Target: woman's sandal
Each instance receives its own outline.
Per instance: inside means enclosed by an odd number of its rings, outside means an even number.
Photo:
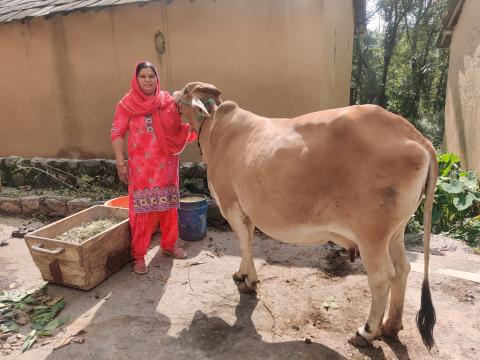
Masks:
[[[187,257],[187,255],[185,251],[183,249],[179,248],[175,245],[168,249],[164,249],[163,248],[162,253],[170,255],[176,258],[180,258],[181,259]]]
[[[147,273],[147,270],[144,258],[133,259],[133,269],[136,274],[142,275]]]

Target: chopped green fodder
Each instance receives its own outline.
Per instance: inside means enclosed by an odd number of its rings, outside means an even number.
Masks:
[[[55,237],[54,239],[79,244],[93,237],[110,228],[123,221],[123,219],[110,219],[106,220],[97,220],[85,223],[83,222],[81,226],[75,227],[64,233]]]

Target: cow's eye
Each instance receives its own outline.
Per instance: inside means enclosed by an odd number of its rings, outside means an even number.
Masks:
[[[185,95],[189,92],[186,90],[185,90],[184,91],[183,95]]]

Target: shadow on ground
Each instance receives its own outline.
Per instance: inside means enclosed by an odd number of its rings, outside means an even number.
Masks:
[[[46,359],[55,360],[70,358],[95,359],[127,359],[131,358],[178,359],[206,358],[213,359],[301,359],[338,360],[346,358],[328,347],[317,343],[306,344],[305,341],[291,341],[276,343],[270,343],[262,340],[252,321],[252,315],[259,302],[255,294],[240,294],[240,300],[235,309],[236,322],[231,326],[221,318],[213,316],[209,317],[201,311],[197,310],[190,324],[175,336],[167,335],[172,324],[167,315],[155,312],[155,305],[145,305],[148,311],[156,314],[152,317],[123,315],[118,318],[107,321],[101,321],[101,310],[97,311],[98,320],[85,328],[86,343],[88,347],[75,344],[57,350],[49,355]],[[130,331],[133,327],[136,331]]]

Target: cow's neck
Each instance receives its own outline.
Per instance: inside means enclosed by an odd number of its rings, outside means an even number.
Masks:
[[[208,164],[208,156],[210,148],[212,125],[214,124],[215,114],[218,107],[219,106],[213,105],[209,111],[210,113],[210,117],[206,117],[203,121],[202,126],[200,131],[200,126],[196,133],[200,132],[199,141],[201,149],[203,159],[202,160],[204,164]]]

